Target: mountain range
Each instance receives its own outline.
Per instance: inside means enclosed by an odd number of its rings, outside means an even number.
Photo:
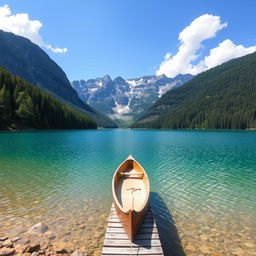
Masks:
[[[22,78],[56,98],[75,110],[87,115],[94,119],[97,122],[98,126],[109,127],[116,127],[116,124],[111,119],[95,110],[81,100],[71,85],[64,72],[40,47],[33,43],[28,39],[11,33],[0,30],[0,65],[13,74]]]
[[[160,97],[169,90],[180,86],[184,83],[190,80],[193,76],[189,74],[184,75],[179,75],[174,78],[169,78],[165,75],[157,76],[144,76],[139,78],[129,79],[125,79],[120,76],[112,80],[108,74],[102,78],[91,79],[87,80],[74,81],[71,83],[73,87],[78,93],[78,94],[83,101],[91,106],[95,109],[107,115],[119,123],[122,121],[131,121],[136,119],[142,114]]]
[[[137,120],[132,126],[134,128],[152,128],[175,129],[179,128],[204,129],[256,129],[256,52],[227,62],[209,70],[201,73],[182,86],[169,91],[153,104],[148,111]]]

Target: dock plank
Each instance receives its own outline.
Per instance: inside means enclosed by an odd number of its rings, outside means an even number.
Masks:
[[[133,243],[132,244],[124,230],[122,225],[117,215],[113,204],[112,204],[106,232],[103,246],[102,251],[102,256],[108,256],[113,255],[113,256],[136,255],[148,255],[163,256],[163,253],[160,239],[159,238],[157,227],[150,207],[149,207],[144,219]]]

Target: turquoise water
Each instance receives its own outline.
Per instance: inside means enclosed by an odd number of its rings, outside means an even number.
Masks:
[[[116,167],[131,153],[144,167],[150,178],[152,194],[152,206],[157,214],[165,249],[174,255],[194,255],[216,253],[220,255],[254,255],[256,250],[255,246],[256,228],[256,131],[197,131],[105,130],[95,131],[31,132],[0,133],[0,235],[21,235],[28,238],[27,229],[39,221],[46,223],[50,230],[45,236],[45,241],[61,239],[65,241],[72,241],[76,247],[85,247],[95,255],[99,254],[99,248],[102,242],[111,203],[111,180]]]

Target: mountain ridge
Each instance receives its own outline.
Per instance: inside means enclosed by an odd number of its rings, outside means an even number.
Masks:
[[[102,112],[115,120],[132,120],[140,115],[148,108],[149,108],[156,99],[167,91],[171,89],[179,86],[193,77],[191,74],[187,74],[185,75],[179,75],[174,78],[169,78],[164,75],[158,76],[150,75],[137,78],[125,79],[119,76],[112,80],[110,76],[107,75],[93,79],[84,80],[84,79],[73,81],[71,84],[76,90],[83,101],[97,110]]]

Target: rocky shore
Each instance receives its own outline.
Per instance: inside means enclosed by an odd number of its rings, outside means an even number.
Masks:
[[[79,249],[75,248],[74,243],[65,241],[57,240],[52,241],[51,239],[55,238],[52,233],[43,223],[40,222],[30,228],[27,232],[31,238],[15,236],[17,237],[10,237],[6,236],[0,237],[0,256],[9,256],[13,255],[28,256],[43,256],[43,255],[47,256],[54,255],[65,256],[69,255],[76,256],[85,256],[89,255],[85,252],[86,248]],[[44,238],[47,237],[47,239]],[[95,253],[92,254],[95,255]]]

